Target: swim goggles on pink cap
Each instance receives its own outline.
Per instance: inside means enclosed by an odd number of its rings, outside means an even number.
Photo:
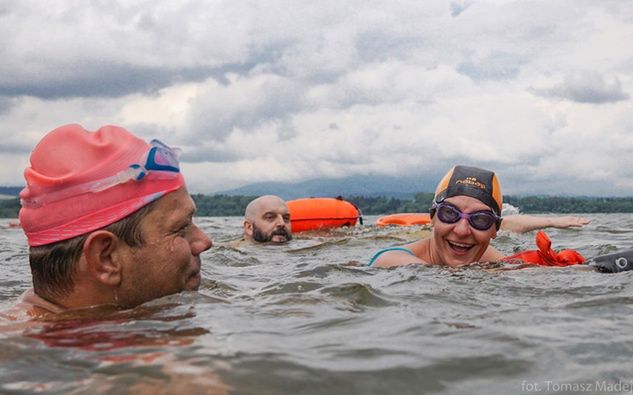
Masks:
[[[37,208],[50,203],[62,200],[66,198],[83,194],[100,192],[121,184],[131,181],[140,181],[149,173],[160,172],[159,179],[169,179],[177,177],[180,171],[178,158],[180,154],[180,150],[176,148],[171,148],[157,139],[153,139],[150,143],[151,147],[145,155],[141,158],[140,163],[136,163],[114,175],[106,178],[85,183],[68,187],[61,190],[43,193],[36,197],[21,200],[22,207]]]

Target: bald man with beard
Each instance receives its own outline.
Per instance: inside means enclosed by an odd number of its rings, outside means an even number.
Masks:
[[[278,244],[286,243],[292,239],[290,219],[290,214],[286,202],[278,196],[272,195],[265,195],[251,201],[246,208],[243,226],[243,232],[244,240],[248,241],[264,243],[268,242]]]

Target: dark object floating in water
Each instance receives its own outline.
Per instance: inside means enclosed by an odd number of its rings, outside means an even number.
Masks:
[[[586,264],[594,268],[598,271],[604,273],[617,273],[619,272],[633,270],[633,248],[615,253],[594,257],[588,260]]]

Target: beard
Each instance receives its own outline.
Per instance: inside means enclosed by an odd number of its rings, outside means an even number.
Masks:
[[[258,242],[264,243],[271,242],[274,236],[283,236],[285,239],[284,243],[292,240],[292,234],[287,231],[284,227],[274,229],[270,234],[266,234],[253,223],[253,239]]]

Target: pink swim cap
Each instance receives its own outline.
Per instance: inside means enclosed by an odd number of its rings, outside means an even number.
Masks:
[[[167,193],[184,187],[184,180],[178,168],[176,154],[168,147],[156,141],[149,144],[119,126],[105,126],[93,133],[78,125],[72,124],[60,127],[47,134],[34,149],[30,158],[31,166],[26,168],[24,174],[27,186],[20,193],[22,207],[18,215],[30,246],[39,246],[69,239],[104,227],[125,217]]]

